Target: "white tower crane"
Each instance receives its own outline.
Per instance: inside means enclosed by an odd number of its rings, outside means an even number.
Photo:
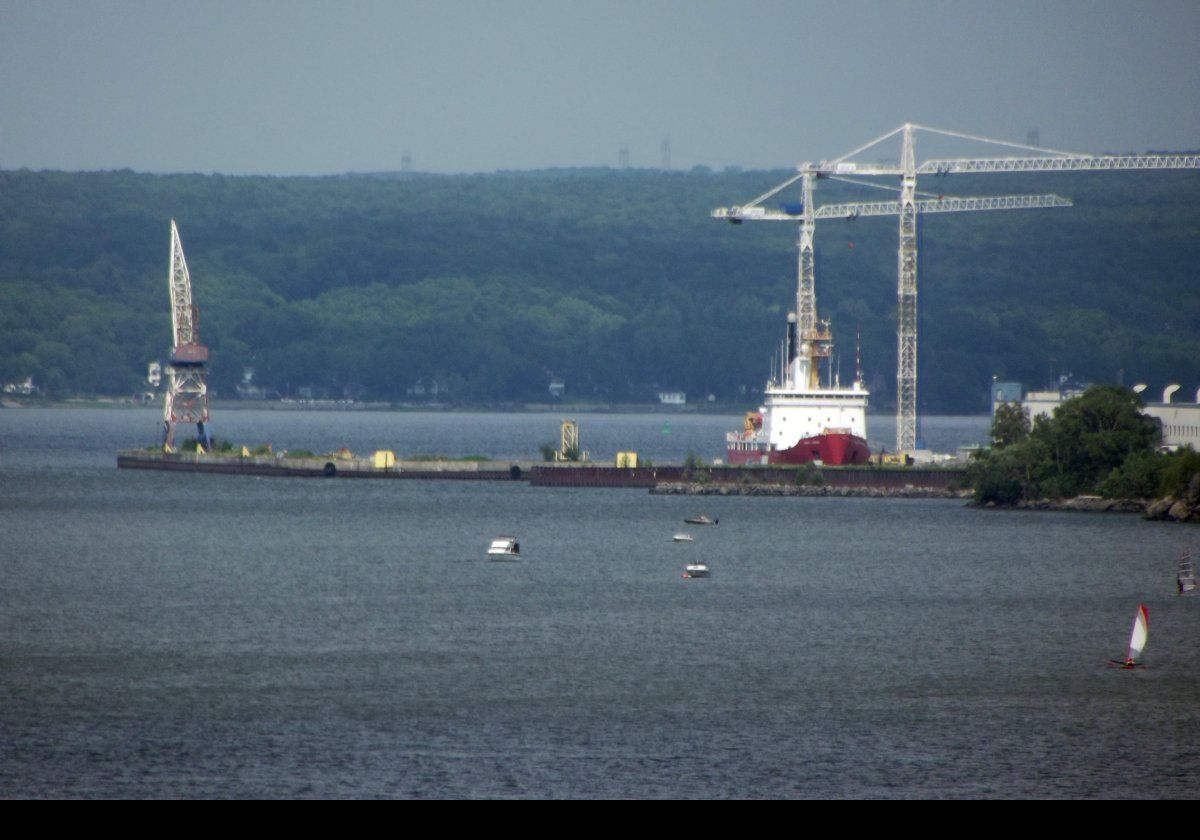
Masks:
[[[898,274],[898,314],[897,431],[896,446],[898,451],[912,451],[916,445],[917,387],[917,215],[928,211],[917,198],[916,184],[919,175],[946,175],[964,173],[1191,169],[1200,168],[1200,155],[1096,155],[1061,151],[907,123],[842,156],[820,164],[815,170],[820,175],[900,176]],[[933,158],[917,163],[914,134],[918,130],[953,138],[1017,149],[1037,155],[982,158]],[[899,134],[902,142],[900,166],[856,163],[850,159]]]
[[[914,183],[910,193],[902,192],[900,200],[838,203],[816,207],[813,199],[814,181],[818,178],[828,178],[868,186],[879,185],[855,181],[845,176],[858,173],[854,164],[842,163],[832,166],[804,163],[797,168],[799,173],[744,205],[715,209],[711,216],[737,224],[747,220],[799,222],[799,256],[797,302],[796,306],[798,341],[817,347],[828,347],[830,339],[827,328],[817,319],[813,244],[816,219],[854,219],[866,216],[901,216],[901,229],[909,229],[912,247],[913,280],[911,298],[912,341],[909,354],[915,371],[915,213],[930,213],[1068,207],[1072,202],[1057,195],[1019,195],[984,197],[917,196]],[[762,203],[800,181],[801,202],[799,206],[784,204],[779,210],[765,208]],[[815,365],[808,368],[809,387],[815,387],[818,370]],[[915,434],[912,442],[905,451],[915,449]],[[798,370],[788,374],[795,382]],[[899,365],[903,370],[908,361],[903,359]],[[915,406],[915,373],[912,386]],[[827,355],[827,350],[813,354],[819,356]]]
[[[193,303],[190,277],[176,224],[172,219],[169,285],[172,313],[173,343],[167,368],[168,386],[164,403],[164,429],[163,446],[168,452],[173,450],[176,425],[180,423],[196,423],[198,431],[198,439],[205,449],[211,449],[211,441],[207,428],[209,417],[206,382],[207,376],[208,348],[200,343],[198,309]]]

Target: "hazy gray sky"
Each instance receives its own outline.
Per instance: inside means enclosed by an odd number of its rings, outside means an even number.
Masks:
[[[670,139],[673,168],[736,165],[758,169],[834,157],[907,120],[1021,142],[1035,125],[1045,146],[1092,152],[1200,148],[1200,2],[1189,0],[1062,2],[801,2],[672,2],[599,0],[390,2],[216,2],[209,0],[134,2],[0,0],[0,167],[291,174],[395,170],[407,150],[417,171],[452,172],[616,164],[623,145],[633,166],[659,166],[662,140]]]

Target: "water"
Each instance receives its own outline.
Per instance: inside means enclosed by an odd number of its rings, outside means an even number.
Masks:
[[[216,439],[253,445],[270,442],[276,451],[290,448],[329,453],[345,445],[359,455],[390,447],[400,454],[484,455],[501,459],[540,459],[538,445],[549,442],[558,448],[561,416],[580,421],[584,448],[596,459],[612,461],[618,451],[634,450],[656,461],[681,463],[690,452],[708,461],[723,457],[725,432],[741,428],[741,417],[703,414],[476,413],[472,412],[366,412],[239,410],[218,412],[210,430]],[[0,467],[55,468],[57,459],[73,472],[81,466],[110,468],[115,450],[154,444],[160,441],[161,409],[96,409],[28,410],[0,412]],[[953,452],[958,447],[985,440],[990,421],[984,417],[932,417],[922,419],[922,436],[935,451]],[[869,439],[873,450],[894,448],[895,420],[891,415],[868,416]],[[181,431],[179,437],[195,434],[191,429]]]
[[[971,510],[952,500],[657,497],[627,489],[540,489],[517,483],[286,479],[116,471],[113,451],[154,438],[153,411],[0,411],[0,795],[91,797],[1194,797],[1200,776],[1200,601],[1173,595],[1174,560],[1195,529],[1119,516]],[[557,416],[224,412],[216,420],[219,437],[289,446],[526,457],[557,433]],[[584,445],[598,454],[630,447],[662,463],[693,451],[710,458],[730,418],[677,415],[582,416]],[[1105,664],[1123,653],[1138,602],[1152,616],[1146,669],[1126,673]],[[968,444],[986,432],[982,418],[927,420],[925,438]],[[517,533],[526,556],[515,564],[482,560],[492,536]],[[685,516],[703,512],[722,520],[717,528],[692,528],[692,546],[670,541]],[[710,562],[713,578],[686,582],[680,573],[690,557]]]

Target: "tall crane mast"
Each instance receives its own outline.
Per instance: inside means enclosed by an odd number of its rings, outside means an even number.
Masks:
[[[818,172],[825,174],[837,173],[861,176],[900,176],[900,194],[897,305],[898,370],[897,375],[897,451],[911,451],[916,448],[917,406],[917,218],[922,209],[915,197],[918,176],[970,173],[1071,171],[1160,170],[1200,168],[1200,155],[1098,155],[1061,151],[907,123],[842,156],[819,165]],[[957,139],[1019,149],[1036,155],[978,158],[934,158],[917,163],[914,134],[918,130]],[[897,135],[901,137],[900,166],[852,163],[849,159]]]
[[[799,225],[798,249],[799,257],[796,311],[798,340],[818,349],[814,356],[825,356],[830,339],[827,326],[818,320],[815,295],[814,243],[816,219],[854,219],[873,216],[900,216],[902,229],[909,232],[908,251],[901,251],[901,272],[910,275],[907,293],[901,300],[901,318],[911,323],[911,339],[901,350],[900,370],[910,364],[915,373],[916,347],[915,217],[919,213],[933,213],[1068,207],[1072,202],[1057,195],[1020,195],[981,197],[918,196],[913,178],[910,188],[902,189],[899,200],[837,203],[816,207],[813,198],[814,180],[824,178],[859,183],[846,177],[847,173],[858,174],[850,164],[833,167],[803,163],[796,175],[743,205],[713,210],[712,217],[738,224],[747,221],[790,221]],[[798,182],[800,186],[801,203],[797,205],[782,204],[778,210],[764,207],[763,203]],[[808,387],[815,387],[819,372],[814,364],[808,371]],[[915,374],[911,386],[911,400],[915,407]]]
[[[170,266],[168,279],[172,314],[173,344],[170,351],[167,369],[168,385],[164,403],[163,447],[168,451],[173,451],[176,425],[193,423],[197,425],[199,442],[206,450],[211,448],[211,440],[207,427],[209,416],[207,393],[207,378],[208,348],[200,342],[198,309],[193,303],[190,277],[175,220],[171,220]]]

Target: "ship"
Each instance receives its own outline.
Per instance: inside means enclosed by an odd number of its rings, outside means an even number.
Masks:
[[[831,358],[833,343],[828,321],[816,321],[811,331],[799,332],[795,313],[789,313],[787,336],[777,377],[774,373],[766,386],[763,403],[758,412],[747,412],[742,430],[727,433],[727,462],[732,465],[797,465],[809,463],[836,466],[869,463],[870,453],[866,438],[866,412],[869,394],[863,383],[861,365],[856,365],[855,381],[848,387],[841,386],[838,375],[827,369],[826,382],[821,382],[822,361]]]

